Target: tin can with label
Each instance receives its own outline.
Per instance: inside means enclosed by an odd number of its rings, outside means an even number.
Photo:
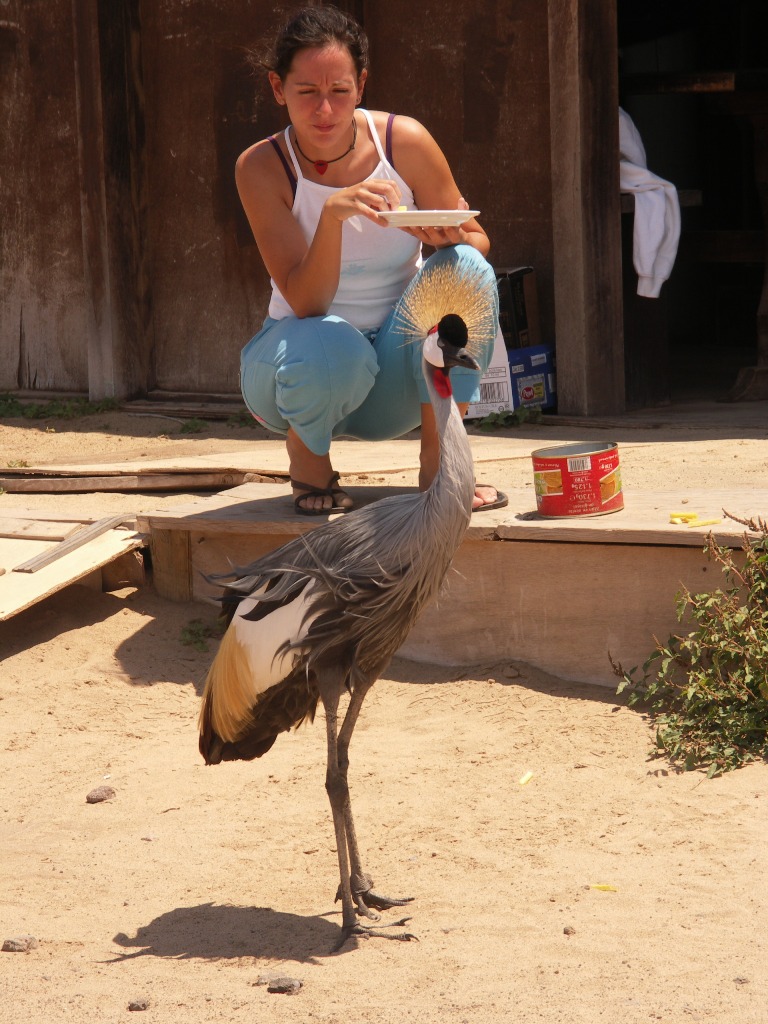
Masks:
[[[585,443],[566,444],[534,451],[532,455],[537,509],[541,516],[557,518],[600,515],[620,510],[624,508],[617,442],[601,445]]]

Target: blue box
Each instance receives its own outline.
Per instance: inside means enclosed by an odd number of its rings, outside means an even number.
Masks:
[[[513,408],[532,407],[543,409],[552,408],[556,403],[555,353],[551,345],[539,345],[525,348],[509,349],[507,353],[509,361],[513,404]]]

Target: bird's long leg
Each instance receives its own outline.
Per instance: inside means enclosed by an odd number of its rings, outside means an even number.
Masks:
[[[342,902],[342,925],[345,935],[356,923],[355,905],[352,898],[350,880],[350,870],[345,821],[345,805],[348,801],[348,787],[339,767],[337,725],[338,718],[339,688],[335,683],[320,685],[320,693],[325,712],[327,747],[326,789],[330,803],[335,833],[340,877],[339,891]]]
[[[342,935],[337,949],[352,935],[369,937],[375,936],[404,941],[415,939],[413,935],[403,931],[387,932],[384,927],[402,926],[406,921],[401,921],[379,928],[370,928],[358,925],[350,880],[350,861],[347,836],[346,820],[349,815],[349,794],[345,771],[340,770],[339,757],[339,742],[337,728],[339,696],[340,688],[334,678],[317,679],[326,716],[327,758],[326,787],[330,802],[336,836],[342,906]]]
[[[358,681],[355,686],[337,739],[337,753],[339,769],[347,786],[347,798],[344,809],[344,818],[351,872],[351,893],[359,914],[373,920],[378,920],[380,916],[376,911],[406,905],[412,901],[412,897],[394,899],[375,892],[372,877],[363,870],[352,812],[347,781],[349,761],[349,747],[353,731],[366,695],[372,684],[368,681]]]

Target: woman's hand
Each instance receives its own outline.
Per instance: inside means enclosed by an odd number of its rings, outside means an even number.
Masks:
[[[324,213],[340,222],[347,220],[354,216],[361,215],[385,227],[387,222],[379,215],[379,211],[397,210],[402,197],[401,191],[396,181],[389,179],[377,179],[373,178],[340,190],[329,196],[324,205]]]

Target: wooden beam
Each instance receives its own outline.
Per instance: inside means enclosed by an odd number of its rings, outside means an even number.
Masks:
[[[600,415],[622,413],[625,407],[621,274],[621,256],[618,127],[618,87],[616,17],[616,0],[548,0],[550,79],[550,112],[556,338],[558,369],[558,411],[567,415]]]
[[[13,571],[21,573],[32,573],[37,572],[99,536],[121,525],[126,518],[124,514],[104,518],[78,531],[67,539],[60,542],[54,547],[43,552],[21,564],[14,567]]]

